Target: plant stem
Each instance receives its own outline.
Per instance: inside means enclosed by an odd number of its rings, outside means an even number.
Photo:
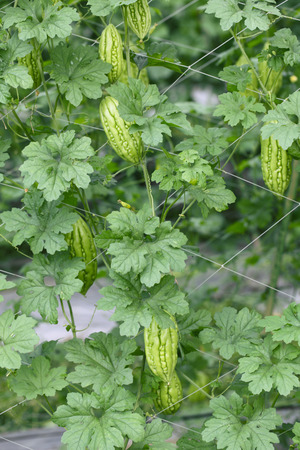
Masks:
[[[278,393],[277,393],[272,403],[271,407],[273,408],[275,405],[278,399],[280,394]]]
[[[276,247],[270,279],[269,285],[276,288],[277,286],[278,279],[280,275],[282,263],[282,257],[284,250],[285,244],[285,240],[290,220],[290,214],[279,224],[278,238],[276,243]],[[298,173],[296,167],[298,161],[294,161],[292,172],[292,177],[290,186],[288,190],[287,196],[290,199],[294,199],[296,195],[297,191],[298,181]],[[269,293],[267,297],[267,301],[265,315],[272,315],[273,310],[276,297],[276,292],[273,288]],[[289,204],[289,200],[285,199],[283,210],[283,216],[288,212]]]
[[[151,183],[149,174],[147,169],[146,162],[141,162],[141,165],[143,170],[145,182],[146,185],[149,202],[152,212],[153,218],[155,215],[155,211],[154,202],[152,194]]]
[[[40,402],[37,400],[36,400],[40,407],[45,410],[48,415],[50,415],[50,417],[52,417],[52,413]]]
[[[225,167],[235,153],[242,139],[242,137],[239,139],[238,140],[231,153],[221,168],[221,170]],[[243,129],[242,135],[244,134],[244,130]]]
[[[32,141],[34,140],[32,138],[25,127],[23,123],[20,119],[18,115],[15,110],[14,108],[12,111],[12,112],[17,121],[24,132],[29,140]]]
[[[16,246],[4,236],[0,233],[0,237],[14,248],[17,252],[23,256],[32,260],[33,258],[19,250],[17,246]]]
[[[138,389],[137,393],[137,397],[133,411],[134,412],[138,407],[142,389],[142,377],[144,370],[146,358],[146,356],[144,352],[142,362],[141,371],[139,379]]]
[[[74,319],[74,316],[70,300],[68,300],[67,303],[69,308],[71,320],[71,328],[73,336],[73,338],[76,338],[76,327]]]
[[[61,308],[64,316],[69,325],[72,326],[72,324],[65,311],[64,307],[63,300],[59,297]]]
[[[58,137],[60,134],[58,124],[57,122],[55,113],[51,101],[47,87],[46,81],[45,80],[44,73],[40,58],[38,56],[37,58],[37,62],[39,69],[40,74],[41,76],[42,82],[47,100],[49,107],[52,119],[57,132]],[[35,49],[38,53],[39,56],[40,54],[40,52],[38,52],[37,44],[34,42]]]
[[[185,188],[183,188],[181,192],[169,206],[163,213],[161,217],[161,222],[165,221],[167,215],[170,210],[173,206],[182,196],[185,192]]]
[[[43,396],[45,399],[49,407],[52,412],[53,414],[54,412],[54,410],[51,405],[48,399],[45,394]]]
[[[183,209],[180,215],[172,227],[172,229],[174,229],[178,223],[183,217],[186,212],[191,208],[196,201],[196,199],[195,199],[184,209]]]
[[[164,203],[163,208],[161,215],[161,217],[160,221],[162,222],[162,218],[165,212],[167,204],[168,199],[170,194],[170,189],[167,193]]]
[[[262,82],[257,72],[255,67],[249,58],[247,54],[244,49],[243,45],[241,44],[240,39],[236,34],[235,32],[231,30],[231,32],[241,51],[247,62],[251,68],[256,77],[258,81],[258,82],[267,98],[269,98],[269,93],[265,86]],[[275,105],[271,102],[273,107],[275,107]]]
[[[131,73],[130,56],[130,35],[127,18],[127,11],[125,7],[123,9],[123,14],[125,29],[125,44],[124,42],[125,47],[126,61],[127,67],[127,71],[128,77],[131,77]]]

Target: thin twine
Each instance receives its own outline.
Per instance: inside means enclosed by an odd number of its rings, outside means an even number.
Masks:
[[[3,440],[16,445],[23,448],[30,450],[35,450],[30,447],[25,446],[21,444],[6,438],[2,436],[0,436],[1,440],[2,438]]]

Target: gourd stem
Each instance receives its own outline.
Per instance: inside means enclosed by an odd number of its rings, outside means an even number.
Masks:
[[[27,137],[30,141],[33,141],[32,137],[30,135],[22,122],[19,117],[14,108],[12,111],[12,112],[17,121]]]
[[[125,7],[123,9],[123,14],[125,29],[125,44],[124,42],[126,58],[127,69],[127,73],[128,77],[131,77],[131,73],[130,56],[130,34],[128,26],[127,15],[127,11]]]
[[[173,206],[182,196],[185,192],[185,188],[183,188],[183,190],[181,192],[169,206],[163,213],[162,215],[161,222],[165,221],[166,217],[170,210]]]
[[[168,199],[170,194],[170,189],[167,193],[164,203],[163,210],[162,212],[160,221],[162,222],[162,218],[164,215],[166,208]]]
[[[221,170],[226,166],[231,159],[232,157],[235,153],[242,139],[243,134],[244,134],[244,129],[242,135],[240,138],[239,138],[236,144],[231,153],[221,168]]]
[[[71,320],[71,328],[73,336],[73,338],[76,338],[76,327],[74,319],[74,316],[70,300],[68,300],[67,303],[69,308]]]
[[[52,412],[53,414],[54,412],[54,410],[51,405],[48,399],[45,394],[43,396],[50,409]]]
[[[146,185],[149,202],[152,212],[153,218],[155,215],[154,201],[153,199],[151,185],[150,177],[147,169],[146,162],[141,162],[141,165],[143,170],[145,182]]]
[[[278,236],[276,244],[276,248],[274,257],[273,261],[274,261],[271,273],[270,280],[270,286],[276,288],[277,286],[278,279],[280,275],[282,263],[282,257],[285,245],[285,240],[290,220],[290,213],[282,222],[279,226]],[[288,212],[290,199],[294,199],[296,195],[297,191],[298,181],[298,172],[296,168],[297,162],[298,161],[294,161],[292,172],[292,177],[290,186],[288,190],[283,209],[283,216]],[[276,298],[276,292],[273,288],[269,293],[267,297],[266,309],[265,313],[267,316],[272,314]]]
[[[231,32],[241,51],[247,62],[251,68],[256,77],[258,81],[258,82],[267,98],[269,97],[269,93],[265,86],[262,82],[257,72],[255,67],[249,58],[247,54],[244,49],[243,45],[241,43],[239,38],[234,31],[231,30]],[[274,105],[272,101],[271,103],[274,108]]]
[[[52,413],[40,402],[37,400],[36,401],[42,409],[44,409],[47,414],[51,417],[52,417]]]
[[[46,83],[43,70],[40,59],[41,58],[37,57],[37,63],[39,70],[41,76],[42,82],[47,100],[49,107],[52,119],[57,132],[58,137],[60,134],[58,125],[53,107],[49,94],[47,87],[47,83]],[[34,42],[34,46],[36,51],[37,51],[38,55],[40,55],[40,51],[39,53],[35,40]]]
[[[139,379],[138,389],[137,394],[137,398],[134,406],[133,413],[138,407],[142,389],[142,378],[145,366],[146,356],[146,354],[144,353],[142,362],[141,371]]]
[[[272,403],[271,407],[273,408],[275,405],[280,395],[281,394],[277,393]]]
[[[196,199],[194,199],[187,207],[183,209],[180,215],[172,227],[173,230],[179,222],[183,217],[186,212],[191,208],[196,201]]]
[[[0,237],[14,248],[17,252],[23,256],[32,260],[33,258],[19,250],[19,248],[13,244],[13,243],[0,233]]]

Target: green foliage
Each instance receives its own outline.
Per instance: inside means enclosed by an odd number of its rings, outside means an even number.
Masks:
[[[64,379],[66,375],[64,366],[50,369],[50,361],[41,355],[33,360],[31,366],[21,366],[14,376],[10,377],[9,382],[11,387],[19,396],[23,396],[28,400],[36,398],[39,395],[54,396],[56,391],[62,389],[69,384]]]
[[[14,231],[13,244],[17,246],[26,240],[29,242],[31,249],[34,254],[38,254],[45,248],[49,254],[53,254],[57,251],[63,250],[67,250],[68,246],[64,238],[64,234],[72,231],[72,225],[76,222],[77,218],[76,213],[72,212],[66,207],[58,208],[60,201],[46,202],[42,196],[42,193],[35,189],[25,194],[23,201],[25,209],[14,208],[10,211],[2,213],[0,217],[8,231]]]
[[[299,105],[300,96],[300,92],[295,92],[288,97],[286,101],[279,105],[275,110],[271,110],[264,116],[263,121],[267,123],[262,128],[261,134],[263,139],[265,139],[271,136],[278,141],[280,146],[286,151],[293,143],[295,141],[300,138],[300,132],[298,123],[295,123],[294,118],[297,117],[298,122],[300,118],[300,109]]]
[[[136,441],[142,440],[144,436],[144,420],[142,416],[136,413],[132,412],[133,405],[135,401],[135,396],[121,387],[115,389],[113,395],[109,391],[103,390],[100,396],[94,393],[90,394],[69,393],[67,397],[67,405],[59,406],[53,417],[54,423],[67,429],[62,438],[62,442],[68,445],[69,448],[74,448],[81,449],[87,446],[92,450],[97,450],[100,445],[103,450],[112,450],[123,445],[125,435]]]
[[[94,391],[100,395],[103,390],[112,392],[116,386],[128,385],[133,382],[132,371],[128,366],[133,363],[135,358],[132,354],[136,349],[136,343],[132,340],[124,340],[120,344],[120,340],[113,336],[102,333],[93,333],[88,340],[84,341],[77,339],[66,343],[65,348],[67,352],[66,357],[68,360],[77,364],[74,372],[68,374],[67,380],[73,383],[78,383],[85,387],[92,385]]]
[[[61,93],[65,94],[67,100],[74,106],[79,106],[82,101],[84,96],[90,99],[99,99],[102,95],[101,85],[106,84],[108,80],[107,75],[112,67],[107,63],[97,59],[97,50],[93,47],[87,46],[69,47],[65,44],[61,44],[51,52],[52,64],[50,68],[51,75],[60,88]]]
[[[28,353],[32,351],[35,346],[40,341],[33,328],[37,322],[33,319],[22,314],[15,319],[12,310],[8,310],[0,315],[0,340],[1,344],[0,349],[0,366],[9,369],[16,369],[21,367],[21,358],[20,354]]]
[[[221,104],[217,106],[213,115],[216,116],[224,116],[224,120],[230,124],[228,125],[235,126],[240,123],[244,129],[247,129],[254,125],[257,121],[257,117],[255,113],[264,113],[265,109],[264,105],[260,103],[257,103],[253,97],[247,97],[242,95],[238,92],[233,92],[220,95],[219,97]]]
[[[261,345],[262,341],[259,334],[261,329],[259,326],[259,320],[261,316],[255,311],[250,312],[247,307],[238,312],[233,307],[225,307],[221,312],[217,312],[214,317],[216,326],[216,328],[207,328],[200,333],[201,342],[205,343],[212,342],[213,349],[218,349],[221,356],[226,359],[230,359],[234,353],[238,353],[240,355],[245,355],[252,350],[254,344]]]
[[[22,296],[21,305],[22,310],[28,315],[32,312],[38,310],[43,319],[47,320],[51,323],[57,323],[57,319],[58,315],[57,311],[58,303],[57,296],[59,295],[62,300],[70,300],[72,296],[75,292],[80,292],[83,282],[76,278],[80,270],[84,269],[84,263],[78,258],[71,259],[67,253],[60,253],[53,256],[46,257],[41,254],[35,256],[26,275],[26,279],[22,280],[18,288],[18,294]],[[55,280],[55,284],[53,285],[46,281],[44,277],[49,277]]]
[[[299,79],[300,48],[293,4],[276,4],[275,0],[209,1],[204,5],[163,0],[154,5],[146,0],[40,0],[3,1],[0,10],[0,167],[0,303],[0,349],[1,431],[54,424],[65,428],[62,441],[67,449],[140,450],[194,449],[265,450],[276,446],[296,448],[300,441],[299,423],[283,423],[277,411],[297,407],[300,369],[300,311],[296,296],[300,278],[298,250],[299,232],[298,184],[299,158]],[[45,325],[55,332],[63,326],[63,334],[39,345],[36,326],[41,336]],[[81,330],[78,323],[79,305],[89,312],[86,302],[98,303]],[[279,199],[262,186],[266,170],[269,186],[286,186],[285,198]],[[100,332],[101,309],[114,322],[109,333]],[[118,45],[110,47],[103,30],[114,30]],[[178,415],[170,424],[159,419],[161,413]],[[275,144],[264,147],[261,138]],[[187,427],[177,427],[179,419]]]
[[[41,144],[33,142],[24,148],[23,153],[28,159],[20,166],[20,170],[24,177],[24,184],[28,189],[37,181],[38,187],[43,193],[45,199],[49,201],[58,199],[61,194],[69,189],[71,183],[75,183],[79,188],[87,188],[90,182],[89,174],[93,172],[92,166],[88,163],[84,161],[88,156],[93,156],[94,152],[90,145],[91,141],[89,137],[83,137],[79,139],[75,138],[75,131],[67,131],[58,137],[54,135],[42,140]]]
[[[277,389],[280,395],[287,396],[294,387],[300,387],[299,379],[297,376],[300,372],[300,367],[299,348],[290,344],[286,345],[277,342],[273,342],[270,334],[264,340],[263,344],[254,345],[251,350],[247,352],[247,356],[240,358],[239,363],[238,373],[242,373],[241,380],[249,382],[249,390],[255,394],[260,394],[263,390],[268,392],[273,388]]]
[[[154,146],[162,142],[164,134],[171,136],[171,132],[170,127],[182,127],[185,131],[190,132],[191,128],[190,124],[187,120],[185,115],[180,112],[180,108],[167,101],[167,95],[160,95],[159,91],[156,85],[150,85],[146,87],[142,81],[131,78],[128,81],[128,86],[118,82],[107,89],[110,95],[119,101],[118,109],[122,118],[129,122],[134,122],[130,129],[133,132],[140,131],[142,134],[142,138],[145,145]],[[155,112],[149,117],[146,113],[150,107],[155,107]]]
[[[228,400],[223,395],[210,401],[210,406],[213,411],[213,418],[205,422],[205,428],[202,434],[203,439],[208,443],[216,439],[218,449],[230,449],[243,450],[247,448],[259,450],[271,450],[275,447],[271,444],[279,442],[278,437],[271,430],[282,423],[281,417],[277,414],[274,408],[263,409],[262,401],[258,400],[252,405],[243,403],[243,399],[234,392]]]
[[[71,22],[79,20],[79,16],[74,8],[66,7],[59,8],[59,3],[54,4],[51,0],[36,0],[32,1],[28,0],[20,0],[16,8],[10,7],[6,9],[3,21],[4,28],[7,29],[16,24],[19,33],[18,36],[20,40],[25,41],[32,38],[36,38],[39,43],[43,43],[48,38],[55,38],[53,37],[65,38],[69,36],[72,31]]]

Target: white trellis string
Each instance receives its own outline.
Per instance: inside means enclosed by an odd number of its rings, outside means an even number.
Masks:
[[[162,92],[164,94],[177,84],[178,81],[186,75],[186,73],[190,71],[193,66],[197,64],[211,54],[223,46],[227,43],[234,39],[234,37],[232,36],[229,38],[212,50],[205,55],[196,60],[195,62],[188,66],[188,67],[185,72],[178,77],[169,87],[164,89]],[[240,31],[237,35],[237,36],[244,32],[244,31],[249,28],[246,27]],[[284,0],[284,1],[280,3],[277,7],[278,7],[287,2],[289,0]]]
[[[263,186],[257,184],[251,181],[244,178],[238,176],[232,173],[228,172],[223,169],[217,168],[215,168],[215,169],[224,173],[225,174],[238,179],[247,183],[254,186],[274,194],[275,192]],[[283,198],[299,205],[300,203],[294,199],[292,199],[284,195],[276,193],[276,195],[277,195]]]
[[[6,438],[2,436],[0,436],[0,439],[4,439],[3,440],[16,445],[23,448],[30,450],[35,450],[30,447],[25,446],[21,444]]]
[[[40,84],[37,88],[32,91],[22,99],[19,101],[18,105],[14,108],[13,108],[5,114],[0,117],[0,120],[2,120],[9,115],[9,114],[18,109],[19,105],[23,103],[24,101],[25,100],[32,95],[41,88],[42,84]],[[45,81],[49,81],[49,79]]]
[[[187,8],[198,2],[200,0],[192,0],[187,4],[179,8],[175,11],[159,21],[159,22],[156,23],[156,26],[158,26],[163,23],[164,23]]]
[[[175,422],[172,422],[164,418],[162,419],[160,419],[164,422],[171,424],[173,426],[178,427],[184,429],[188,431],[194,432],[194,433],[199,435],[202,436],[202,433],[197,431],[193,429],[179,424]]]
[[[197,389],[192,393],[187,395],[174,403],[165,408],[157,413],[156,413],[147,420],[146,423],[148,423],[148,420],[151,419],[155,418],[162,413],[167,409],[183,401],[196,393],[201,390],[213,383],[225,377],[236,370],[238,367],[239,366],[235,366],[233,369],[218,377],[211,381],[205,385]]]
[[[2,11],[9,6],[14,3],[14,0],[12,1],[6,5],[4,7],[0,8],[0,11]],[[5,11],[4,14],[6,14]]]
[[[219,268],[211,274],[204,280],[191,291],[188,294],[186,298],[187,298],[193,293],[199,289],[207,282],[219,272],[224,268],[220,267]]]
[[[1,272],[8,275],[14,276],[25,279],[26,277],[16,274],[12,273],[2,269],[0,269],[0,273]]]
[[[253,240],[239,251],[224,263],[223,265],[226,265],[243,252],[250,246],[263,236],[288,216],[294,212],[299,206],[300,204],[298,203],[295,207],[288,212],[278,220],[275,222],[268,228],[262,233]]]
[[[207,352],[205,352],[199,349],[194,347],[194,349],[198,352],[208,356],[217,360],[220,362],[224,362],[222,363],[230,365],[236,368],[236,365],[214,355]]]
[[[265,283],[259,281],[239,272],[232,269],[224,265],[227,263],[222,264],[215,261],[209,258],[194,252],[185,248],[184,247],[184,251],[196,257],[200,258],[218,266],[219,266],[219,270],[224,269],[242,277],[261,285],[267,288],[271,289],[291,298],[294,300],[297,300],[294,296],[287,293],[279,289],[273,287]],[[215,273],[210,276],[210,278],[217,273],[216,271]]]
[[[17,406],[18,406],[23,403],[27,401],[27,399],[25,399],[17,403],[9,408],[5,410],[0,413],[0,416],[13,409]]]
[[[16,186],[10,185],[6,183],[0,182],[0,186],[1,185],[15,189],[20,190],[24,192],[24,189],[21,188]]]

